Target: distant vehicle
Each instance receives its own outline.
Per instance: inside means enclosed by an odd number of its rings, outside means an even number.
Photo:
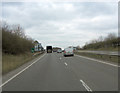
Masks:
[[[62,49],[59,47],[53,47],[52,51],[53,49],[53,52],[57,52],[58,49]]]
[[[57,53],[62,53],[62,51],[63,50],[59,49],[58,48]]]
[[[64,54],[65,58],[67,56],[74,56],[73,48],[65,48],[64,50]]]
[[[53,50],[53,52],[58,52],[55,50]]]
[[[52,46],[46,46],[46,49],[47,53],[52,53]]]

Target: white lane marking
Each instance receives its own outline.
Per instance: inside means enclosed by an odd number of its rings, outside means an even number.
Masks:
[[[61,61],[61,56],[60,59]]]
[[[2,87],[13,79],[19,75],[30,67],[43,57],[44,57],[46,53],[45,54],[36,60],[28,66],[22,70],[12,77],[5,82],[1,85],[0,84],[0,89]]]
[[[66,66],[69,64],[65,63]]]
[[[98,61],[97,62],[109,65],[117,67],[120,67],[120,66],[113,64],[109,63],[99,60],[91,58],[78,55],[74,55],[76,56],[87,59],[94,61]]]
[[[91,91],[92,92],[91,88],[82,80],[80,80],[80,81],[87,91]]]

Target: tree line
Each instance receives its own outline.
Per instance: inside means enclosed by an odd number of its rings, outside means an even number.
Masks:
[[[97,39],[91,40],[88,44],[88,42],[84,45],[82,49],[94,49],[107,48],[118,48],[120,45],[120,37],[119,37],[114,33],[110,33],[105,37],[104,38],[101,36]]]
[[[3,53],[14,54],[20,54],[28,52],[30,52],[32,47],[34,47],[34,44],[32,39],[27,37],[24,32],[24,29],[19,25],[9,25],[5,22],[3,22],[1,27],[2,33],[2,51]]]

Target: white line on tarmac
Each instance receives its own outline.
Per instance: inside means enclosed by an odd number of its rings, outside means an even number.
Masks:
[[[82,80],[80,80],[80,81],[87,91],[88,91],[92,92],[91,88]]]
[[[44,57],[46,53],[45,54],[36,60],[28,66],[22,70],[12,77],[5,82],[1,85],[0,84],[0,89],[2,87],[13,79],[22,73],[34,64],[43,57]]]
[[[94,61],[98,61],[97,62],[109,65],[116,67],[120,67],[120,66],[113,64],[103,61],[91,58],[78,55],[74,55],[76,56],[87,59]]]
[[[65,63],[66,66],[69,64]]]
[[[60,59],[61,61],[61,56]]]

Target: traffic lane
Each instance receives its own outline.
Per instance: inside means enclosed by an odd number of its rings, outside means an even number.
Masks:
[[[116,90],[114,91],[118,90],[118,69],[119,68],[108,65],[96,62],[94,62],[90,60],[84,58],[80,58],[80,57],[75,56],[73,57],[63,57],[63,62],[65,62],[69,65],[68,66],[76,75],[77,76],[80,78],[81,78],[87,82],[94,91],[112,91]]]
[[[23,90],[24,91],[24,90],[27,90],[27,86],[31,87],[31,88],[34,87],[32,84],[29,84],[30,82],[32,82],[32,80],[31,81],[29,81],[30,80],[30,78],[32,76],[33,73],[31,71],[30,74],[26,74],[28,72],[28,70],[30,70],[32,66],[36,67],[36,63],[22,73],[20,74],[9,82],[7,84],[2,87],[2,89],[3,91],[22,91]],[[47,56],[45,55],[43,58],[39,60],[39,64],[43,65],[42,64],[45,64],[43,62],[46,59]],[[26,75],[28,75],[27,77]],[[23,77],[25,77],[25,79]],[[26,78],[28,78],[26,79]],[[28,80],[28,81],[27,81]],[[28,84],[29,84],[29,85]]]
[[[69,60],[66,61],[64,60],[66,59],[70,59],[71,61],[71,59],[75,58],[72,56],[64,57],[63,54],[57,54],[57,58],[60,58],[61,62],[60,63],[65,65],[68,70],[68,71],[72,72],[72,74],[76,77],[77,81],[79,81],[82,85],[87,91],[92,91],[92,90],[88,85],[86,82],[87,81],[85,81],[74,72],[73,69],[71,69],[69,65],[67,61],[69,61]]]
[[[51,72],[46,75],[50,76],[50,80],[52,81],[51,84],[49,83],[51,85],[53,86],[48,86],[49,90],[53,89],[51,90],[62,91],[86,91],[82,85],[80,84],[78,79],[74,76],[72,72],[68,70],[64,64],[61,64],[61,61],[59,57],[57,55],[59,54],[54,53],[50,54],[52,55],[52,61],[49,62],[53,62],[49,65],[51,65],[50,68],[51,70],[49,71]],[[44,79],[49,81],[46,82],[50,82],[48,79]],[[57,83],[52,83],[55,82]]]
[[[28,66],[31,65],[31,64],[39,59],[41,59],[41,57],[44,57],[45,53],[43,54],[38,56],[34,59],[29,62],[28,62],[16,69],[11,71],[12,72],[10,72],[6,74],[2,77],[2,83],[4,83],[18,73],[24,69]]]
[[[86,90],[79,81],[73,74],[73,73],[66,68],[64,64],[60,64],[61,62],[62,61],[58,58],[57,57],[55,53],[46,54],[46,56],[44,57],[28,69],[12,80],[4,86],[3,87],[3,91],[86,91]]]

